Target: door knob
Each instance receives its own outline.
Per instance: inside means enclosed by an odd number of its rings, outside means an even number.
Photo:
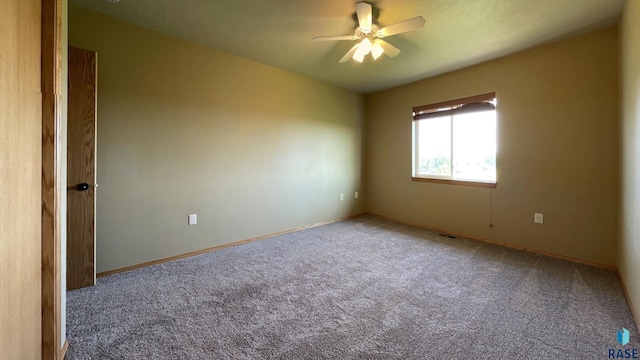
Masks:
[[[85,191],[89,189],[89,184],[87,183],[79,183],[76,187],[77,190],[80,191]]]

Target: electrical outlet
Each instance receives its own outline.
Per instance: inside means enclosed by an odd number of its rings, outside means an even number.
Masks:
[[[541,213],[534,213],[534,223],[542,224],[543,222],[543,214]]]
[[[359,195],[359,194],[356,190],[355,194],[354,198],[355,196],[355,199],[358,199]]]
[[[339,197],[341,202],[342,201],[344,200],[344,194],[341,193]]]
[[[197,224],[197,214],[189,214],[188,217],[188,225],[193,225]]]

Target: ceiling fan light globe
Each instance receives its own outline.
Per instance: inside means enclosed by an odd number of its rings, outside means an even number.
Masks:
[[[382,47],[378,42],[379,41],[375,41],[371,49],[371,54],[374,59],[375,60],[376,60],[384,53],[384,49]]]
[[[371,52],[372,47],[372,43],[369,38],[364,38],[360,44],[359,51],[361,51],[366,55]]]
[[[362,63],[366,54],[360,51],[356,51],[353,56],[353,59],[360,63]]]

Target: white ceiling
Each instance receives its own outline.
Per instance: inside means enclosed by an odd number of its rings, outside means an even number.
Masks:
[[[361,64],[352,60],[344,64],[337,61],[354,45],[349,41],[317,42],[312,40],[314,36],[351,35],[356,25],[352,16],[357,0],[122,0],[115,4],[105,0],[70,0],[71,4],[106,14],[125,21],[208,46],[278,68],[304,75],[361,93],[371,93],[482,62],[555,40],[613,25],[621,16],[625,0],[374,0],[368,1],[380,9],[378,24],[385,26],[420,15],[426,19],[426,25],[420,30],[388,37],[386,41],[403,50],[395,59],[384,56],[375,61],[369,57]]]

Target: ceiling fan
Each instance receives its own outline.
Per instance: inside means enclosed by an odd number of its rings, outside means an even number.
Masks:
[[[357,40],[361,40],[356,44],[338,61],[342,64],[351,58],[362,63],[366,55],[371,54],[374,60],[379,58],[383,53],[390,57],[397,56],[401,50],[381,39],[386,37],[422,28],[425,24],[425,20],[421,15],[395,24],[380,28],[376,23],[376,19],[374,19],[374,9],[372,5],[366,2],[359,2],[355,4],[357,20],[358,24],[353,35],[337,36],[324,36],[314,37],[314,41]]]

